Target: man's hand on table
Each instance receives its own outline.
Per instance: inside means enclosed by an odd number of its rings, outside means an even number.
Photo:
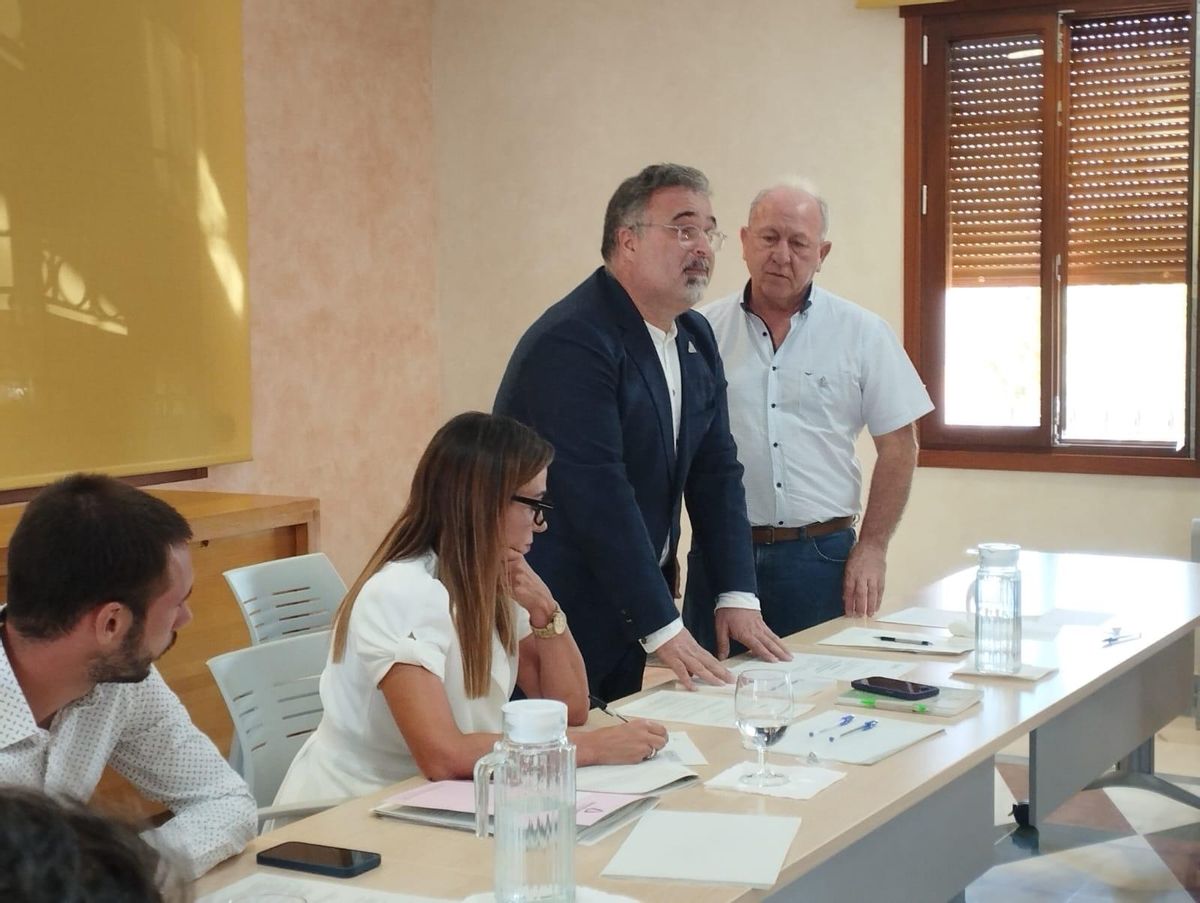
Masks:
[[[718,659],[728,658],[731,639],[738,641],[754,656],[767,662],[791,661],[792,655],[779,638],[765,623],[759,611],[751,609],[729,607],[717,609],[715,613],[715,627]]]
[[[693,638],[690,632],[685,628],[674,637],[661,645],[655,651],[660,663],[674,672],[678,680],[689,690],[696,689],[695,678],[713,685],[733,683],[733,675]]]

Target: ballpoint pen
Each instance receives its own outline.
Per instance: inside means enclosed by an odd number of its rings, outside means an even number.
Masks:
[[[601,699],[593,695],[589,694],[589,699],[594,706],[606,714],[616,718],[625,723],[629,723],[627,718],[616,712],[609,709],[607,703]]]
[[[877,636],[876,639],[889,642],[904,644],[926,646],[933,646],[932,642],[928,640],[920,640],[896,637],[892,636]]]
[[[828,738],[830,742],[834,742],[835,740],[856,732],[865,732],[870,730],[877,726],[879,722],[876,720],[868,720],[861,725],[837,735]]]
[[[1115,645],[1120,643],[1137,639],[1141,637],[1141,633],[1121,633],[1118,629],[1114,629],[1114,631],[1102,639],[1102,645],[1107,647]]]
[[[852,714],[845,714],[839,719],[837,723],[819,730],[809,732],[809,736],[813,737],[819,734],[827,733],[840,727],[845,726],[852,722],[855,716]]]

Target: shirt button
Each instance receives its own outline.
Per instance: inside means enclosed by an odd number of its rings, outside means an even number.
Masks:
[[[763,332],[762,335],[763,337],[767,337],[768,335],[768,333],[767,332]]]
[[[784,522],[783,521],[779,521],[776,523],[780,526],[783,526]]]
[[[782,483],[778,482],[776,484],[777,489],[778,488],[782,488]]]
[[[778,442],[774,442],[773,445],[773,447],[777,448],[779,447],[779,443]]]
[[[772,371],[777,371],[778,369],[778,367],[776,366],[772,366]]]

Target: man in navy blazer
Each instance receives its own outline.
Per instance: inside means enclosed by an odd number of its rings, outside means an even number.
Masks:
[[[704,549],[717,598],[713,615],[720,657],[727,654],[731,637],[770,662],[791,656],[762,620],[756,596],[756,579],[739,462],[729,428],[723,369],[712,332],[704,318],[689,309],[703,297],[723,235],[716,230],[706,176],[691,167],[660,163],[623,182],[608,204],[601,251],[605,264],[539,318],[518,342],[499,388],[494,409],[530,425],[555,446],[556,456],[549,469],[548,494],[554,505],[552,529],[538,535],[528,558],[566,613],[587,668],[591,693],[608,701],[640,690],[647,652],[654,652],[690,690],[696,677],[711,682],[729,682],[732,675],[684,629],[673,596],[681,503],[686,500],[696,542]]]

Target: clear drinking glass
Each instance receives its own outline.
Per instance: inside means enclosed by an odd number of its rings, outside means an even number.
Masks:
[[[750,669],[739,673],[735,690],[735,718],[738,729],[756,748],[758,755],[757,770],[740,778],[741,782],[758,787],[775,786],[788,782],[788,776],[770,770],[765,759],[766,748],[782,738],[794,714],[793,692],[790,673],[779,671]]]

